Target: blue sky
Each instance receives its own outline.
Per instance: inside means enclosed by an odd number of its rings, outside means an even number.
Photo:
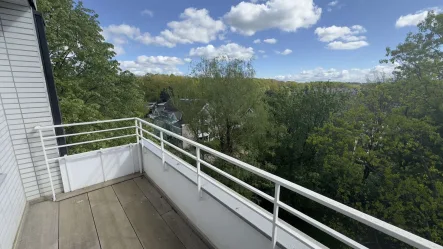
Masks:
[[[202,57],[210,58],[222,55],[232,58],[253,59],[257,77],[301,81],[322,80],[355,81],[365,82],[368,75],[375,71],[390,73],[393,67],[388,65],[379,65],[378,61],[384,57],[386,46],[394,46],[403,41],[407,33],[416,30],[415,24],[423,19],[428,10],[442,11],[443,7],[441,0],[267,0],[236,1],[232,0],[111,0],[105,1],[85,0],[83,5],[96,11],[107,41],[115,44],[116,58],[121,63],[121,67],[140,75],[147,73],[188,74],[191,63]]]

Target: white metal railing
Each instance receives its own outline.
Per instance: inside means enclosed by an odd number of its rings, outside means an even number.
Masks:
[[[54,202],[56,198],[48,162],[62,159],[63,157],[48,159],[46,153],[46,149],[53,149],[63,147],[67,147],[135,136],[139,145],[143,139],[149,141],[143,134],[147,134],[151,137],[157,139],[160,143],[162,165],[166,168],[165,154],[175,157],[175,155],[165,149],[165,144],[171,147],[196,161],[196,168],[185,164],[184,165],[197,174],[197,190],[201,197],[203,187],[201,183],[202,178],[215,185],[220,189],[250,208],[263,217],[272,223],[272,248],[276,248],[278,235],[277,232],[278,228],[282,229],[293,236],[306,245],[311,248],[320,248],[317,244],[313,242],[287,225],[278,217],[279,209],[283,209],[342,242],[347,245],[353,248],[368,248],[363,245],[327,226],[321,223],[280,201],[280,189],[283,187],[325,206],[401,241],[418,248],[438,248],[443,249],[443,247],[423,238],[352,208],[277,176],[234,158],[203,145],[139,118],[127,118],[121,119],[46,126],[39,126],[34,128],[39,131],[53,196]],[[234,165],[272,182],[275,186],[274,197],[269,195],[241,180],[223,171],[201,158],[201,150],[226,161]],[[233,193],[233,191],[224,185],[219,183],[200,170],[202,164],[221,175],[231,180],[256,194],[273,203],[273,213],[270,214],[257,206]],[[42,130],[50,130],[59,127],[66,127],[125,121],[134,120],[135,126],[122,127],[97,131],[85,132],[56,136],[43,137]],[[135,128],[135,134],[107,138],[50,147],[46,148],[44,142],[45,140],[54,139],[61,137],[66,137],[128,129]],[[173,137],[179,140],[195,147],[196,154],[194,155],[165,140],[164,137],[165,134]],[[159,132],[159,137],[143,127],[149,127]],[[138,153],[140,157],[143,153]],[[142,157],[139,162],[143,162]]]

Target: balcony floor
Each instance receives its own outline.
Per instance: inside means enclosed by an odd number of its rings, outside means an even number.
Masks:
[[[159,248],[170,249],[204,249],[209,248],[200,238],[172,208],[168,203],[146,178],[138,177],[133,179],[85,193],[58,202],[44,201],[30,206],[24,218],[20,235],[17,240],[17,249],[100,249],[143,248],[155,249]]]

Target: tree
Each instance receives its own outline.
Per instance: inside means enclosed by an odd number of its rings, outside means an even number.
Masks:
[[[185,113],[195,112],[199,109],[198,113],[199,117],[191,117],[185,114],[184,118],[196,137],[198,137],[198,132],[205,130],[210,132],[212,137],[217,141],[216,146],[220,151],[229,155],[239,155],[244,151],[245,147],[254,142],[259,137],[264,136],[267,123],[267,114],[263,100],[263,90],[252,80],[255,73],[250,63],[238,60],[213,59],[209,60],[204,59],[193,68],[193,75],[195,79],[195,83],[191,85],[185,85],[188,90],[176,91],[174,98],[174,105]]]
[[[368,85],[359,96],[359,103],[343,114],[337,115],[309,138],[309,142],[317,148],[316,160],[319,165],[319,180],[315,190],[345,204],[380,218],[388,222],[441,244],[443,221],[439,214],[443,210],[436,204],[442,201],[442,149],[443,141],[430,121],[405,116],[396,99],[399,85],[388,85]],[[364,226],[355,226],[343,219],[328,224],[348,234],[352,234],[362,241],[375,245],[379,248],[404,248],[405,246],[384,235],[373,233]]]
[[[82,1],[64,0],[41,0],[39,4],[39,8],[45,20],[47,38],[50,56],[64,123],[70,123],[104,119],[109,119],[126,117],[141,116],[143,109],[143,95],[134,75],[129,72],[121,72],[117,61],[113,59],[115,54],[112,50],[113,46],[105,41],[101,33],[102,31],[97,20],[98,16],[94,11],[84,7]],[[78,131],[82,127],[69,127],[67,133]],[[76,141],[76,137],[69,137],[68,142]],[[99,127],[109,126],[111,124],[104,124]]]
[[[394,63],[396,69],[394,72],[397,82],[402,84],[403,88],[407,89],[402,97],[402,103],[407,106],[405,110],[408,114],[419,118],[423,118],[430,115],[435,122],[439,126],[438,130],[441,136],[443,136],[443,103],[441,100],[443,96],[443,14],[437,14],[430,12],[426,20],[418,24],[418,32],[408,34],[404,42],[398,45],[395,49],[387,48],[386,59],[381,61],[387,63]]]
[[[287,88],[283,88],[274,95],[267,98],[270,108],[273,122],[278,129],[275,129],[275,133],[269,135],[277,138],[279,142],[273,146],[271,155],[267,160],[278,166],[275,173],[289,180],[303,184],[305,176],[308,172],[312,171],[312,161],[315,151],[310,144],[306,143],[308,138],[315,129],[320,127],[329,120],[330,115],[343,109],[347,100],[352,92],[352,88],[344,87],[340,87],[332,83],[324,82],[308,84]]]
[[[386,54],[389,58],[380,61],[388,64],[388,62],[395,63],[396,67],[395,76],[399,79],[418,80],[424,83],[431,80],[443,80],[443,52],[441,48],[443,44],[443,14],[435,14],[434,12],[430,12],[425,20],[418,24],[419,33],[409,33],[406,38],[404,43],[398,45],[395,49],[387,48],[386,50]]]
[[[128,72],[119,74],[118,62],[112,58],[116,55],[112,50],[113,46],[105,42],[97,19],[98,15],[92,10],[85,8],[81,1],[77,2],[70,0],[41,0],[39,4],[39,9],[42,13],[46,23],[46,30],[49,49],[57,90],[63,116],[63,121],[67,123],[108,118],[117,118],[125,116],[139,116],[142,109],[142,102],[141,93],[134,77]]]

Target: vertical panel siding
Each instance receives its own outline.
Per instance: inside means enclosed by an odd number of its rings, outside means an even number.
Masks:
[[[21,220],[26,202],[24,191],[20,177],[16,156],[14,152],[11,138],[6,118],[4,106],[0,97],[0,173],[5,175],[5,179],[0,185],[0,248],[4,249],[8,249],[12,248],[15,237]]]
[[[0,92],[5,108],[5,115],[10,131],[13,147],[16,154],[18,167],[27,200],[31,200],[43,196],[51,195],[51,188],[38,133],[33,128],[38,125],[52,125],[53,123],[43,70],[35,27],[31,8],[7,2],[0,0],[0,26],[1,30],[0,41]],[[51,174],[54,181],[54,187],[57,193],[63,191],[58,163],[50,163]],[[58,151],[54,150],[47,153],[49,158],[58,157]],[[56,140],[46,140],[45,145],[56,145]],[[47,131],[47,135],[55,135],[53,131]]]

